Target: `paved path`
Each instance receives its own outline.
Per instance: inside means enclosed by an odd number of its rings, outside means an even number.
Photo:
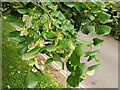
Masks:
[[[103,46],[100,46],[93,49],[97,49],[95,50],[99,49],[101,53],[98,55],[97,55],[100,60],[101,66],[99,70],[96,70],[95,74],[92,77],[88,76],[86,80],[81,83],[83,87],[88,88],[117,88],[118,86],[118,41],[113,39],[113,38],[105,36],[104,37],[102,36],[97,36],[98,38],[103,39],[104,39],[104,41]],[[80,36],[82,40],[90,41],[90,38],[91,36],[84,35],[80,33]],[[92,61],[91,63],[93,63]]]

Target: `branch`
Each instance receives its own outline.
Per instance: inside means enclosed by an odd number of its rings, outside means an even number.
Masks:
[[[43,7],[46,11],[48,15],[54,23],[54,21],[55,21],[51,15],[50,16],[49,12],[45,6],[43,2],[41,2],[41,3]]]
[[[33,11],[36,9],[40,2],[36,3],[38,4],[33,8]]]

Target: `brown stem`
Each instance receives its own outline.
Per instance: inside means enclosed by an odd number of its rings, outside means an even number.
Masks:
[[[35,10],[36,9],[40,2],[36,3],[38,4],[32,9]]]
[[[41,3],[43,7],[46,11],[48,15],[54,23],[54,21],[55,21],[49,13],[49,12],[45,6],[43,2],[41,2]]]

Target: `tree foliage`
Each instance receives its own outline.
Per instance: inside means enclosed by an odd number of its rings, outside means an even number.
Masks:
[[[49,57],[44,66],[51,63],[51,62],[56,61],[61,62],[62,66],[62,69],[64,69],[64,64],[66,64],[68,71],[72,73],[67,77],[67,82],[70,86],[74,87],[78,86],[80,82],[81,82],[85,79],[84,75],[90,71],[97,69],[100,66],[99,61],[99,59],[94,55],[99,54],[99,50],[93,50],[93,46],[97,46],[102,45],[103,41],[103,40],[100,39],[95,37],[92,42],[88,42],[80,39],[78,39],[78,32],[80,31],[85,34],[89,34],[108,35],[111,31],[112,27],[112,24],[116,24],[118,21],[117,20],[118,16],[115,14],[118,12],[116,7],[113,6],[118,5],[118,4],[114,2],[61,2],[3,2],[2,5],[3,15],[9,23],[15,26],[19,26],[19,31],[14,31],[9,34],[9,38],[14,41],[18,42],[18,46],[17,47],[18,53],[22,55],[24,60],[29,60],[33,58],[35,58],[41,53],[45,54]],[[30,73],[26,79],[26,84],[28,88],[32,83],[32,86],[35,86],[37,82],[32,81],[30,79],[36,77],[33,73]],[[98,64],[91,66],[87,66],[87,64],[88,63],[93,60],[94,58]],[[83,57],[88,57],[88,58],[87,63],[81,63],[81,58]],[[83,47],[85,45],[87,45],[90,49],[90,51],[85,51]],[[27,81],[31,81],[31,82],[28,83]],[[111,7],[113,9],[110,11]],[[112,11],[112,10],[116,10],[117,11]],[[64,61],[61,59],[64,58]]]

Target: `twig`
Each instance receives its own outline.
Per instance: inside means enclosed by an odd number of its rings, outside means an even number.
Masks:
[[[42,17],[42,15],[39,20],[38,20],[36,24],[39,23]]]
[[[36,9],[40,2],[36,3],[38,4],[32,9],[35,10]]]
[[[43,2],[41,2],[42,5],[46,11],[48,15],[54,23],[55,20],[53,18],[49,13],[49,12],[45,6]]]

